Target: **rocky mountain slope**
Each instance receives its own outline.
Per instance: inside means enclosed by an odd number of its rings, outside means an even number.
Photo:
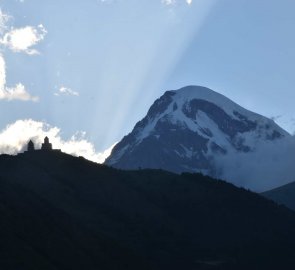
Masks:
[[[178,173],[183,172],[201,172],[216,177],[220,177],[215,161],[220,157],[235,152],[239,153],[244,152],[254,151],[259,143],[276,140],[290,135],[276,124],[272,120],[247,110],[223,96],[207,88],[198,86],[189,86],[175,91],[168,91],[155,101],[144,118],[136,124],[132,132],[123,138],[114,148],[110,156],[105,163],[113,167],[125,169],[150,168],[159,168]]]

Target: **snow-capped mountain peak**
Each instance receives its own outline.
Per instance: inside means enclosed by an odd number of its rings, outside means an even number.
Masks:
[[[225,155],[230,151],[245,152],[254,151],[257,145],[262,141],[271,141],[290,135],[273,122],[274,121],[245,109],[224,96],[205,87],[195,86],[188,86],[178,90],[166,91],[150,108],[146,116],[136,124],[132,132],[123,138],[114,148],[110,157],[106,160],[106,164],[125,169],[148,168],[160,168],[176,172],[189,171],[199,171],[213,175],[215,170],[212,157],[218,155]]]

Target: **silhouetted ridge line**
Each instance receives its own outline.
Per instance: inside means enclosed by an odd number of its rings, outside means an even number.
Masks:
[[[25,154],[16,156],[0,155],[0,269],[109,269],[166,269],[179,270],[208,269],[209,265],[214,265],[214,269],[295,269],[295,213],[256,194],[215,179],[198,174],[185,173],[181,175],[159,170],[122,171],[55,151],[33,151],[34,154]]]

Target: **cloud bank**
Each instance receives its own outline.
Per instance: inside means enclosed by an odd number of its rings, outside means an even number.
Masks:
[[[216,163],[222,178],[238,186],[242,186],[258,192],[264,191],[295,181],[295,136],[289,136],[289,137],[272,142],[266,142],[260,145],[254,152],[248,153],[229,153],[228,155],[216,157]]]
[[[40,148],[45,136],[48,136],[53,145],[54,148],[60,149],[64,152],[76,156],[82,156],[92,161],[99,163],[103,163],[105,159],[109,156],[114,145],[102,152],[101,153],[96,151],[94,145],[85,138],[85,133],[77,133],[67,140],[62,139],[60,134],[61,130],[57,127],[53,127],[46,123],[32,120],[33,119],[26,119],[24,120],[18,120],[8,126],[0,132],[0,154],[9,154],[14,155],[25,150],[28,142],[31,138],[34,142],[36,148]]]

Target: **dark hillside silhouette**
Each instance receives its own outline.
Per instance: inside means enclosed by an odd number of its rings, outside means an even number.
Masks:
[[[267,198],[268,198],[278,203],[279,204],[283,204],[289,208],[295,211],[295,182],[292,182],[287,184],[271,190],[262,193],[260,194]]]
[[[159,170],[122,171],[88,161],[81,157],[77,158],[57,151],[34,151],[16,156],[0,155],[0,269],[134,269],[295,269],[295,213],[258,195],[224,182],[197,174],[185,174],[179,175]]]

